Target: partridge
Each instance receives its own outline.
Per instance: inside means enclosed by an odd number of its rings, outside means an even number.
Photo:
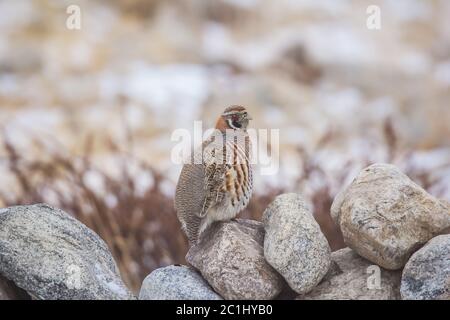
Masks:
[[[209,138],[205,140],[199,148],[195,150],[190,162],[183,166],[176,188],[175,199],[175,207],[179,221],[191,245],[197,243],[201,235],[213,222],[231,220],[248,205],[252,193],[253,179],[250,157],[251,153],[250,139],[246,129],[251,118],[243,106],[232,106],[225,109],[217,121],[214,132]]]

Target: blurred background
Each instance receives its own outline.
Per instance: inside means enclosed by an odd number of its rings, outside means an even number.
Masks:
[[[254,119],[253,128],[280,129],[280,168],[276,175],[255,177],[256,189],[252,201],[241,217],[259,219],[266,205],[279,193],[300,192],[307,198],[334,251],[343,246],[342,237],[329,218],[329,208],[336,193],[353,179],[360,169],[374,162],[392,162],[434,195],[450,201],[450,0],[327,1],[309,0],[229,0],[199,1],[126,0],[54,1],[0,0],[0,207],[43,202],[62,208],[92,228],[105,240],[112,251],[124,280],[134,291],[138,290],[144,277],[156,267],[183,262],[187,247],[173,208],[174,190],[181,166],[171,162],[171,132],[178,128],[193,130],[193,120],[203,120],[206,127],[214,125],[216,118],[227,105],[236,104],[246,105]],[[381,30],[369,30],[366,25],[368,5],[377,4],[381,10]],[[68,5],[78,5],[81,10],[81,30],[71,30],[66,27]]]

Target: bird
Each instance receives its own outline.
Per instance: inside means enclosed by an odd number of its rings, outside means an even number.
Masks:
[[[245,107],[238,105],[233,105],[224,109],[217,121],[213,133],[195,150],[188,163],[183,165],[176,187],[174,204],[181,227],[188,239],[190,246],[197,244],[203,233],[216,221],[227,221],[235,218],[248,204],[252,195],[253,181],[253,175],[251,163],[251,143],[247,128],[251,118]]]

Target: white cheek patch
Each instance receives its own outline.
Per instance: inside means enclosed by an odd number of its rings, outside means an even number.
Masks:
[[[232,119],[227,119],[227,123],[230,128],[235,129],[239,129],[233,125],[233,123]]]

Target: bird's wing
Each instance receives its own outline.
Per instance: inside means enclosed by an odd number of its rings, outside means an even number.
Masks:
[[[175,197],[175,208],[178,214],[185,215],[187,219],[191,216],[197,216],[202,209],[205,196],[204,191],[204,168],[203,164],[188,163],[184,165],[177,185]]]
[[[182,229],[185,233],[190,243],[195,243],[197,238],[201,220],[198,216],[199,212],[201,212],[205,198],[203,185],[204,181],[204,168],[203,164],[188,163],[184,165],[177,184],[174,202],[178,218],[181,224]]]
[[[204,144],[203,157],[203,162],[205,166],[204,185],[204,196],[205,196],[202,208],[198,216],[202,218],[207,214],[208,210],[218,203],[222,201],[226,191],[223,189],[226,173],[229,168],[228,162],[225,161],[227,156],[225,149],[222,144],[216,144],[214,141]]]

